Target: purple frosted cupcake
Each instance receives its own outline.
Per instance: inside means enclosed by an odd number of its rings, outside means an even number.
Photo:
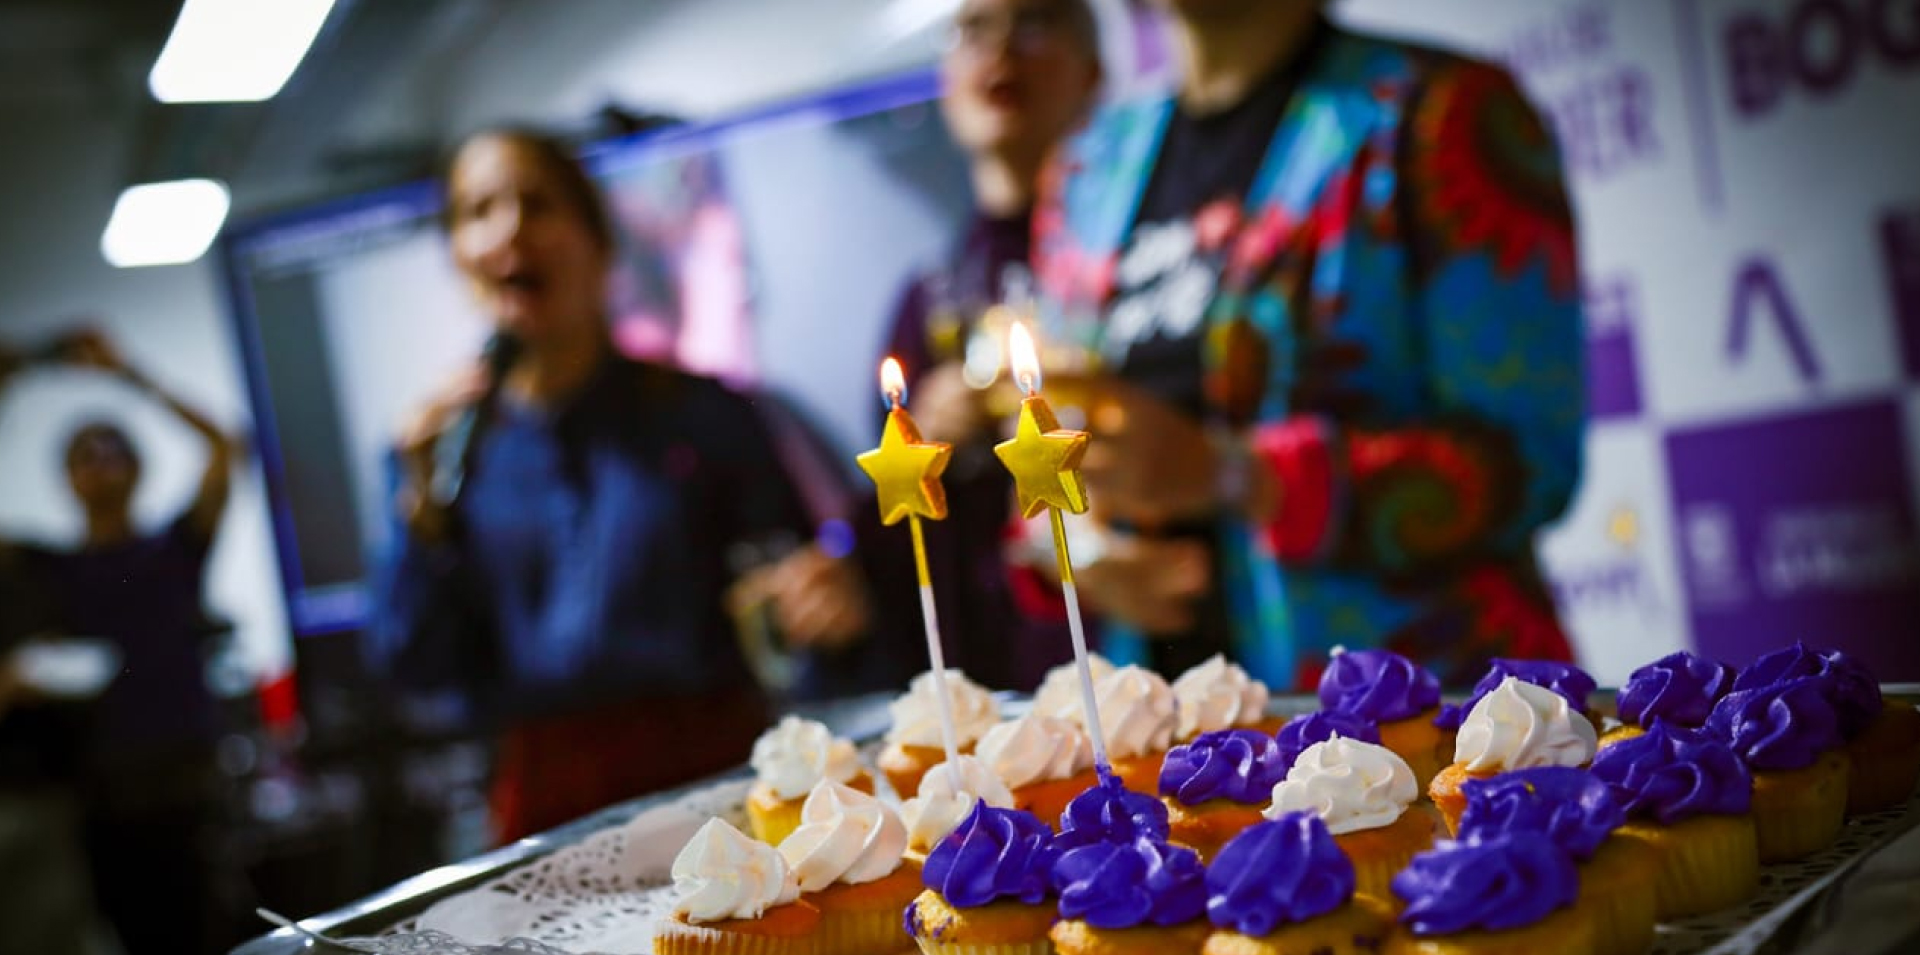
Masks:
[[[1371,720],[1376,726],[1380,744],[1400,756],[1414,771],[1419,788],[1425,789],[1435,774],[1452,759],[1452,733],[1434,725],[1441,712],[1438,677],[1409,659],[1388,650],[1336,651],[1322,675],[1317,691],[1323,710]]]
[[[1818,676],[1805,676],[1734,691],[1714,706],[1705,729],[1729,745],[1754,772],[1753,811],[1762,863],[1793,860],[1816,852],[1835,842],[1845,821],[1850,760],[1841,748],[1840,721],[1831,699],[1829,682]]]

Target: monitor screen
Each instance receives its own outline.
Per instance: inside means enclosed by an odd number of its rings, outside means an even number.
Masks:
[[[608,310],[618,348],[781,396],[848,456],[868,438],[878,399],[872,373],[895,301],[913,270],[939,259],[969,207],[964,166],[937,117],[933,77],[917,73],[708,124],[677,127],[589,147],[583,157],[603,187],[620,235]],[[370,576],[392,533],[390,448],[407,415],[479,353],[489,328],[462,286],[441,232],[439,185],[422,182],[237,224],[223,242],[229,296],[244,354],[291,624],[300,636],[356,629],[371,610]]]

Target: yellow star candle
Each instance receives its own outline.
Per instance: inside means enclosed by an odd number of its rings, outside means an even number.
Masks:
[[[1048,512],[1079,679],[1085,722],[1092,742],[1097,770],[1104,779],[1111,772],[1100,718],[1062,513],[1084,513],[1089,507],[1080,467],[1090,439],[1087,432],[1062,428],[1040,391],[1041,373],[1034,342],[1024,323],[1014,322],[1009,329],[1009,356],[1014,378],[1024,395],[1014,437],[995,446],[995,453],[1013,476],[1021,516],[1031,519],[1043,510]]]
[[[876,484],[879,511],[883,524],[891,526],[905,520],[910,526],[930,668],[935,680],[938,713],[944,746],[949,762],[958,758],[959,750],[944,666],[944,656],[920,519],[943,520],[948,512],[941,476],[951,456],[950,444],[924,441],[905,407],[905,378],[898,360],[888,357],[880,368],[881,392],[890,406],[879,447],[856,456],[857,463]]]

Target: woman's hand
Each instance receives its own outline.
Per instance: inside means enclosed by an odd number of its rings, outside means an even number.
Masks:
[[[868,595],[862,578],[852,561],[829,556],[817,546],[808,546],[769,566],[752,571],[736,583],[729,593],[729,602],[736,612],[761,603],[771,603],[775,619],[786,643],[796,649],[839,649],[852,643],[867,631],[869,624]]]
[[[1266,519],[1276,493],[1270,472],[1243,447],[1228,446],[1233,439],[1209,433],[1199,422],[1138,387],[1115,379],[1101,378],[1089,384],[1089,428],[1093,436],[1082,466],[1096,514],[1149,530],[1185,520],[1210,517],[1224,510],[1236,511],[1255,521]]]
[[[1211,589],[1212,559],[1205,544],[1196,540],[1160,540],[1111,533],[1100,558],[1075,574],[1078,588],[1094,609],[1150,635],[1177,635],[1193,629],[1198,599]]]
[[[489,386],[488,371],[483,365],[476,364],[460,372],[442,386],[402,425],[397,446],[403,473],[402,485],[397,495],[396,508],[411,533],[422,542],[436,543],[444,539],[447,528],[447,510],[432,499],[430,488],[434,467],[434,446],[459,414],[481,401]]]
[[[925,440],[961,445],[986,429],[988,421],[981,392],[968,384],[964,379],[962,366],[956,362],[947,362],[932,369],[918,379],[910,397],[914,419]]]

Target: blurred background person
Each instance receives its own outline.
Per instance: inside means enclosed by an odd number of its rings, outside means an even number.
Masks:
[[[910,282],[896,307],[886,348],[912,376],[912,410],[925,438],[955,444],[954,456],[943,476],[951,517],[927,536],[928,558],[935,578],[949,662],[989,686],[1031,689],[1048,667],[1071,656],[1064,634],[1031,634],[1009,589],[1001,532],[1009,516],[1010,479],[991,451],[999,436],[984,401],[986,379],[968,371],[968,353],[984,348],[996,366],[1001,343],[979,320],[987,307],[1008,297],[1007,275],[1025,276],[1031,245],[1031,215],[1041,169],[1057,145],[1087,118],[1103,81],[1097,22],[1085,0],[967,0],[955,13],[940,66],[940,108],[950,133],[967,157],[976,210],[945,262]],[[869,565],[880,599],[899,603],[887,615],[905,635],[918,634],[918,610],[904,536],[879,527],[869,512],[861,511],[872,531],[862,543],[874,553]]]
[[[164,407],[202,440],[206,451],[193,498],[158,530],[141,528],[132,505],[142,477],[142,459],[132,438],[117,424],[101,419],[80,426],[67,442],[64,460],[68,485],[84,516],[84,537],[77,546],[28,550],[29,579],[45,589],[53,626],[59,634],[110,642],[119,655],[119,669],[102,694],[85,703],[80,773],[86,851],[96,901],[126,951],[204,951],[214,944],[212,922],[215,904],[208,851],[212,828],[219,819],[214,747],[220,729],[218,711],[206,678],[207,636],[213,631],[202,599],[207,560],[227,505],[234,444],[211,420],[130,366],[105,336],[89,330],[70,337],[61,350],[66,361],[110,375]]]
[[[399,439],[398,535],[368,647],[371,663],[409,684],[455,684],[504,729],[497,752],[491,801],[498,838],[516,839],[626,798],[728,768],[742,761],[768,715],[726,615],[730,545],[773,535],[810,540],[807,518],[749,401],[708,379],[621,356],[612,347],[606,309],[607,279],[617,240],[595,186],[564,144],[528,131],[502,130],[474,135],[457,150],[446,177],[446,226],[453,259],[496,331],[487,362],[462,375],[417,413]],[[841,645],[863,634],[868,613],[860,580],[849,564],[806,546],[761,577],[787,640],[796,645]],[[462,476],[455,495],[443,493],[449,463]]]
[[[56,627],[44,588],[28,569],[30,549],[0,538],[0,921],[9,944],[22,950],[77,955],[89,951],[93,911],[73,786],[79,742],[76,708],[48,698],[35,687],[17,655],[28,642],[53,635]],[[27,369],[33,356],[0,343],[0,401],[15,377]],[[58,341],[43,357],[56,360],[67,349]]]
[[[1094,563],[1079,583],[1108,620],[1107,647],[1118,659],[1148,659],[1170,674],[1224,649],[1276,687],[1311,687],[1332,648],[1386,645],[1425,662],[1452,685],[1473,681],[1491,656],[1569,658],[1570,650],[1533,556],[1533,534],[1565,509],[1580,470],[1583,412],[1582,341],[1572,222],[1554,141],[1507,74],[1482,62],[1334,29],[1314,1],[1162,0],[1186,69],[1175,94],[1117,106],[1092,122],[1036,213],[1037,272],[1059,300],[1101,308],[1103,377],[1089,418],[1097,435],[1086,463],[1092,498],[1119,540],[1137,546],[1204,548],[1203,592],[1195,598],[1154,585],[1155,565],[1190,567],[1184,552],[1136,567]]]

